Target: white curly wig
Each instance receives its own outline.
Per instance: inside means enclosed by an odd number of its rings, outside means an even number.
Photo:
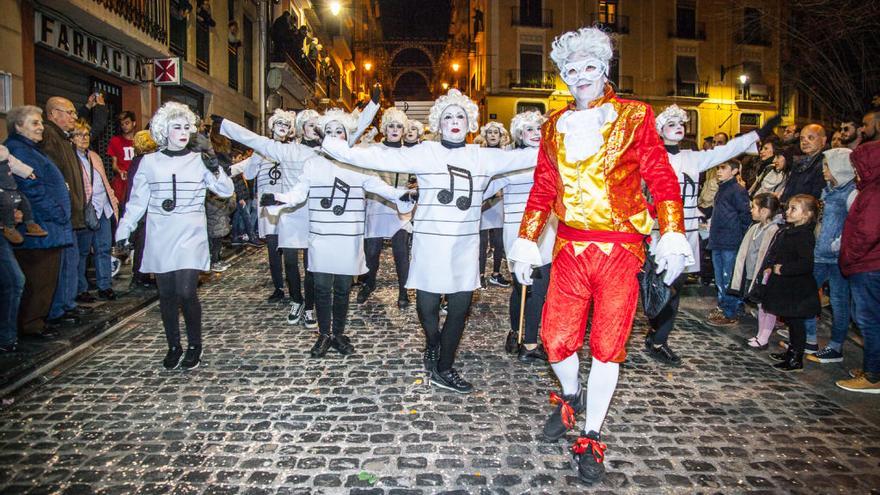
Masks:
[[[656,116],[655,125],[657,132],[662,135],[662,130],[663,126],[672,121],[679,121],[683,123],[690,121],[685,110],[682,109],[675,104],[673,104],[665,108],[661,113]]]
[[[320,131],[323,135],[327,126],[330,122],[336,121],[343,125],[346,131],[346,135],[349,139],[357,130],[358,124],[357,111],[349,113],[340,108],[332,108],[325,111],[318,119],[318,123],[319,133]]]
[[[429,117],[429,125],[431,132],[438,133],[440,118],[444,111],[450,106],[459,106],[465,111],[468,121],[468,132],[476,132],[479,128],[478,116],[479,112],[476,103],[458,90],[453,88],[449,90],[447,94],[439,97],[434,103],[430,110]]]
[[[425,128],[423,123],[417,120],[409,119],[407,120],[406,131],[415,127],[418,131],[418,136],[421,137],[424,135]]]
[[[507,130],[502,123],[495,121],[490,121],[479,128],[479,137],[482,138],[478,144],[475,140],[476,144],[486,145],[486,132],[491,128],[497,128],[500,132],[500,139],[499,146],[503,148],[509,145],[511,141],[510,133]]]
[[[535,110],[531,110],[522,112],[514,116],[511,122],[511,131],[515,144],[520,145],[522,144],[522,134],[526,126],[533,125],[540,128],[546,120],[544,116],[539,112]]]
[[[271,130],[277,122],[286,122],[290,127],[290,131],[287,137],[294,136],[297,117],[296,113],[292,111],[286,111],[280,108],[275,110],[273,114],[268,121],[269,129]]]
[[[297,136],[302,136],[305,123],[313,119],[316,119],[320,117],[320,114],[316,111],[312,109],[306,109],[301,111],[296,115],[295,122],[295,131]]]
[[[380,129],[384,132],[386,126],[391,123],[394,122],[400,123],[405,128],[407,127],[408,119],[404,112],[394,107],[389,107],[384,110],[380,122]]]
[[[574,31],[570,31],[556,37],[552,43],[550,57],[559,69],[575,54],[598,58],[608,66],[613,56],[612,41],[608,34],[600,29],[591,27],[585,27]]]
[[[172,120],[183,119],[187,121],[193,128],[192,132],[197,132],[199,119],[197,115],[186,105],[182,103],[174,102],[169,101],[162,105],[153,116],[150,122],[150,132],[153,139],[160,149],[167,147],[168,137],[168,126]]]

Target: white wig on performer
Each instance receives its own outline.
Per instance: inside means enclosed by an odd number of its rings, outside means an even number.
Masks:
[[[404,112],[394,107],[389,107],[383,111],[380,123],[380,130],[384,133],[386,126],[394,122],[401,124],[405,128],[407,127],[408,119]]]
[[[468,121],[468,132],[476,132],[479,128],[478,115],[479,111],[475,102],[463,94],[457,89],[449,89],[447,94],[439,97],[430,109],[429,118],[429,124],[431,132],[438,133],[440,128],[440,118],[447,108],[451,106],[457,106],[461,108],[465,111]]]
[[[423,123],[417,120],[411,119],[407,119],[406,131],[416,129],[419,137],[423,137],[425,129]]]
[[[160,149],[167,147],[168,137],[168,127],[171,121],[181,119],[185,120],[193,127],[194,131],[198,129],[198,117],[186,104],[175,102],[166,102],[157,111],[150,121],[150,132],[153,139]]]
[[[312,109],[306,109],[301,111],[296,115],[295,122],[295,131],[297,136],[302,136],[303,132],[303,128],[306,123],[311,120],[319,118],[320,114],[316,111]]]
[[[601,29],[589,27],[585,27],[574,31],[570,31],[556,37],[553,41],[550,56],[558,68],[562,70],[567,61],[575,55],[586,59],[596,59],[603,64],[603,73],[607,76],[609,64],[613,56],[613,52],[611,38]]]
[[[509,140],[509,134],[507,130],[502,123],[495,121],[489,121],[484,125],[480,127],[479,131],[480,135],[485,139],[486,137],[486,133],[490,128],[494,128],[498,129],[502,137],[502,141],[506,136]]]
[[[686,111],[682,109],[675,104],[673,104],[665,108],[660,114],[656,115],[655,124],[657,132],[662,136],[662,128],[669,122],[677,121],[683,124],[689,121]]]
[[[269,129],[273,129],[276,123],[286,123],[290,127],[290,131],[287,137],[290,137],[294,135],[296,125],[297,117],[296,113],[292,111],[287,111],[279,108],[275,110],[273,114],[268,121]]]
[[[342,109],[338,108],[332,108],[325,111],[318,119],[318,126],[319,130],[322,134],[326,133],[326,129],[327,125],[334,121],[339,123],[346,129],[346,137],[351,139],[352,135],[357,131],[358,125],[357,111],[349,113]]]
[[[531,125],[539,129],[547,119],[539,112],[535,110],[528,110],[520,113],[514,116],[511,122],[511,132],[515,145],[522,145],[522,134],[527,126]]]

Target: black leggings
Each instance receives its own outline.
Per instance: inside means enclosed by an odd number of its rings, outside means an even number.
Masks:
[[[789,338],[792,349],[797,354],[802,356],[805,350],[806,340],[806,319],[802,318],[785,318],[785,321],[789,328]]]
[[[654,331],[653,343],[658,346],[666,343],[669,335],[671,331],[674,327],[679,307],[680,298],[679,294],[687,278],[687,274],[682,274],[673,282],[672,286],[673,292],[667,305],[662,309],[658,315],[649,320],[649,324]]]
[[[282,258],[278,246],[278,235],[272,234],[265,236],[271,277],[275,290],[283,290],[284,282],[282,271]]]
[[[391,245],[398,281],[398,299],[407,299],[407,292],[405,286],[408,277],[409,263],[409,241],[410,233],[403,229],[399,229],[391,238]],[[376,279],[379,266],[381,252],[384,240],[383,238],[366,238],[364,245],[365,256],[368,272],[365,276],[363,283],[371,289],[376,289]]]
[[[537,268],[538,273],[533,279],[533,283],[527,291],[526,300],[523,344],[538,344],[539,325],[541,321],[542,311],[549,286],[551,265],[550,263]],[[517,334],[519,329],[519,321],[522,285],[513,276],[513,289],[511,293],[509,305],[511,331]]]
[[[210,237],[209,242],[210,260],[212,264],[219,262],[221,258],[222,244],[222,237]]]
[[[418,290],[416,307],[420,323],[423,329],[428,347],[440,344],[440,354],[437,369],[442,372],[452,368],[458,346],[462,337],[472,299],[473,291],[458,292],[446,295],[447,307],[447,315],[442,330],[439,327],[441,294]]]
[[[281,248],[283,253],[284,267],[288,289],[290,296],[293,301],[304,305],[304,310],[312,310],[315,306],[315,287],[314,278],[312,272],[308,271],[308,250],[295,248]],[[300,275],[298,259],[300,251],[302,253],[303,261],[303,269],[305,274],[302,279]],[[303,282],[305,283],[304,298],[302,288]]]
[[[189,347],[201,347],[201,320],[202,314],[200,302],[197,293],[199,270],[189,269],[183,269],[169,272],[156,274],[158,289],[161,315],[169,347],[176,346],[180,348],[179,309],[182,309],[185,322],[188,342]]]
[[[503,231],[500,227],[496,229],[486,229],[480,231],[479,263],[481,276],[485,273],[485,267],[487,259],[487,251],[490,244],[493,250],[493,274],[500,273],[501,264],[505,255],[503,243]]]
[[[322,335],[328,336],[332,333],[335,337],[344,333],[349,305],[349,298],[353,277],[349,275],[337,275],[326,273],[313,273],[314,278],[316,302],[315,307],[319,330]]]
[[[149,279],[149,275],[141,273],[140,270],[143,258],[143,254],[146,238],[146,229],[145,220],[139,223],[132,236],[132,240],[134,252],[132,266],[132,273],[134,278],[140,281],[147,280]],[[145,214],[143,218],[147,218]]]

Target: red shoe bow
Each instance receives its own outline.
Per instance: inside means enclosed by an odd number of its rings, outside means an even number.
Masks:
[[[561,405],[561,418],[564,426],[568,429],[574,428],[576,419],[575,412],[572,406],[555,392],[550,392],[550,403],[556,405]]]
[[[583,455],[587,451],[588,447],[591,451],[594,458],[598,463],[604,462],[605,452],[607,445],[597,440],[583,436],[579,436],[571,448],[572,452],[579,455]]]

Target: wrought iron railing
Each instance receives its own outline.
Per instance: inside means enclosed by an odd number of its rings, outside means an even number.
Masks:
[[[549,28],[553,27],[553,11],[550,9],[536,9],[528,12],[523,11],[518,5],[511,8],[511,26],[518,26],[538,27]]]
[[[169,4],[170,0],[92,0],[109,10],[122,17],[142,32],[146,34],[151,38],[163,44],[167,44],[168,27],[170,11]]]
[[[508,70],[508,79],[510,88],[545,89],[555,89],[557,72],[552,71]]]

